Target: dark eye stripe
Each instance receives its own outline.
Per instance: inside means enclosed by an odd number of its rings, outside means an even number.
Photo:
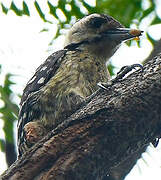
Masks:
[[[95,28],[98,28],[107,21],[106,20],[106,19],[99,17],[95,17],[91,19],[89,24],[91,24],[89,25]]]

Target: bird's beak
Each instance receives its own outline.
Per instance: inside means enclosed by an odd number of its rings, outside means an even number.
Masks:
[[[118,28],[114,29],[108,30],[105,32],[106,36],[109,36],[112,40],[116,40],[121,42],[124,41],[135,38],[137,38],[142,35],[143,31],[138,30],[134,29],[122,28]]]

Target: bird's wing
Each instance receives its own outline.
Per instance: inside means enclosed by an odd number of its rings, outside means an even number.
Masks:
[[[39,118],[39,114],[38,110],[33,112],[32,106],[36,103],[38,95],[37,97],[37,95],[40,89],[53,77],[60,65],[62,60],[65,55],[67,51],[67,49],[63,49],[54,53],[46,59],[46,60],[43,64],[38,67],[35,73],[31,79],[30,79],[25,88],[22,96],[20,104],[20,108],[18,122],[18,144],[22,144],[21,139],[23,142],[23,128],[25,124],[33,120],[34,119]]]
[[[24,90],[20,105],[22,105],[26,100],[29,94],[33,92],[37,91],[41,88],[49,81],[51,77],[53,77],[55,73],[59,67],[61,63],[62,59],[66,53],[67,50],[65,49],[63,50],[61,50],[54,53],[47,58],[46,61],[37,68],[35,73],[31,79],[28,82]]]

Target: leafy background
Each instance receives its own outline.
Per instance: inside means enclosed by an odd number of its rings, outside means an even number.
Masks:
[[[45,8],[41,1],[22,1],[17,4],[16,1],[9,1],[7,4],[5,0],[1,0],[0,3],[1,9],[0,13],[7,16],[10,12],[14,12],[14,16],[27,16],[29,19],[32,15],[31,10],[35,9],[34,10],[39,16],[44,23],[44,28],[39,30],[42,32],[46,32],[50,31],[51,25],[56,24],[55,34],[51,35],[49,43],[49,46],[52,46],[55,39],[64,34],[66,31],[76,20],[81,18],[85,15],[96,12],[99,13],[104,13],[108,14],[112,16],[122,23],[126,27],[134,27],[139,28],[148,18],[148,23],[144,26],[150,27],[161,23],[161,14],[159,17],[158,8],[159,0],[114,0],[75,0],[51,0],[45,1]],[[3,127],[4,137],[0,139],[0,150],[5,153],[6,162],[9,167],[16,159],[17,154],[16,150],[14,130],[14,125],[17,120],[18,112],[19,109],[17,101],[15,101],[15,96],[19,101],[21,94],[16,94],[12,87],[14,86],[18,86],[18,82],[14,82],[13,77],[16,75],[8,72],[5,76],[0,83],[0,119],[3,123]],[[149,52],[149,57],[142,59],[143,64],[144,63],[161,51],[161,39],[155,40],[149,32],[145,32],[147,38],[153,46],[152,52]],[[108,68],[109,68],[111,74],[114,74],[114,67],[111,63]],[[3,70],[3,64],[0,60],[0,75],[2,75],[1,70]],[[130,40],[127,44],[130,46],[132,42]],[[47,23],[50,26],[46,26]],[[138,41],[138,47],[140,44]]]

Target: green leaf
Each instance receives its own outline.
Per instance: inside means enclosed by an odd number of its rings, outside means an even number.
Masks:
[[[160,24],[161,23],[161,19],[157,16],[156,16],[151,23],[151,25]]]
[[[156,42],[148,33],[146,34],[149,41],[154,45],[155,41]]]
[[[7,74],[5,77],[4,84],[3,86],[0,86],[0,92],[1,96],[0,97],[4,103],[4,105],[5,103],[4,108],[6,108],[8,113],[11,111],[16,117],[18,114],[18,110],[19,110],[18,106],[14,103],[13,104],[12,99],[13,93],[11,89],[11,85],[16,84],[14,83],[10,80],[11,75],[12,76],[11,74]],[[4,116],[5,110],[5,109],[1,108],[1,112]]]
[[[57,7],[53,6],[49,1],[47,2],[50,12],[51,16],[52,14],[56,19],[60,19],[59,18],[56,13],[56,11]]]
[[[4,86],[0,85],[0,98],[3,102],[2,108],[1,106],[0,108],[1,118],[3,120],[4,126],[3,124],[3,129],[5,136],[5,141],[7,142],[14,143],[14,134],[13,129],[15,120],[17,120],[18,113],[19,109],[17,105],[12,101],[14,93],[11,88],[12,85],[15,84],[11,79],[11,78],[13,75],[9,73],[5,76],[4,84],[3,82]],[[0,141],[2,147],[3,149],[3,145],[1,140],[1,143]]]
[[[113,76],[115,74],[114,71],[115,66],[114,66],[110,63],[108,66],[108,70],[111,76]]]
[[[83,0],[81,1],[83,5],[86,9],[87,9],[90,14],[93,13],[97,12],[96,11],[96,7],[92,7],[87,3]]]
[[[48,32],[50,30],[48,28],[44,28],[39,32]]]
[[[60,8],[66,17],[67,21],[66,19],[66,23],[69,23],[71,19],[71,13],[68,13],[70,12],[66,10],[65,5],[67,4],[66,1],[62,0],[60,1],[59,2],[57,8]]]
[[[154,6],[151,7],[144,11],[143,12],[141,19],[145,18],[147,16],[152,12],[154,11]]]
[[[60,8],[63,12],[65,10],[65,6],[66,2],[63,0],[59,1],[61,0],[59,0],[57,8]]]
[[[38,3],[37,2],[36,0],[34,3],[34,4],[37,11],[39,15],[44,22],[47,22],[47,19],[46,21],[45,16],[40,7]]]
[[[14,3],[13,0],[10,7],[11,11],[12,9],[16,14],[18,16],[22,16],[23,15],[22,10],[18,9]]]
[[[23,13],[28,16],[30,16],[30,14],[27,4],[26,5],[25,1],[23,1]]]
[[[5,141],[2,139],[0,139],[0,148],[2,152],[5,152]]]
[[[1,3],[2,11],[3,13],[7,14],[9,9],[7,8]]]
[[[85,14],[84,14],[80,11],[80,7],[77,6],[74,0],[71,0],[70,4],[72,9],[71,10],[71,14],[77,18],[78,19],[82,18]]]

